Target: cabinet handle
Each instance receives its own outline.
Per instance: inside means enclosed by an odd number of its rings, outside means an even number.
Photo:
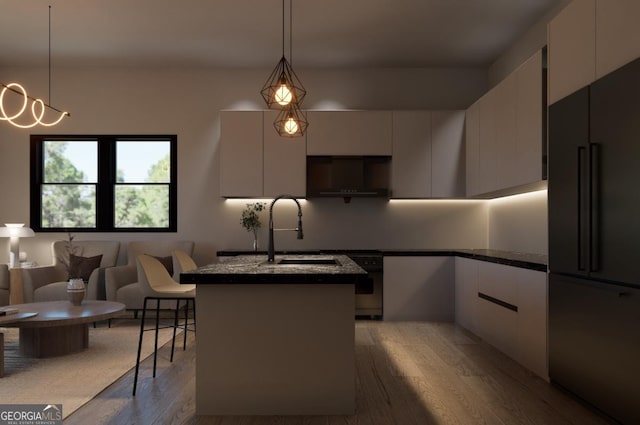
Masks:
[[[589,147],[590,167],[589,181],[590,209],[590,225],[589,254],[589,269],[592,273],[598,271],[600,267],[599,262],[599,255],[600,203],[600,144],[596,143],[590,143]]]
[[[585,183],[586,177],[584,173],[586,169],[586,148],[580,145],[577,149],[577,222],[578,226],[577,243],[577,258],[578,270],[582,271],[586,271],[586,258],[587,256],[586,243],[588,231],[585,220],[585,216],[587,212],[587,205],[585,204],[587,200],[586,185]]]
[[[486,300],[492,303],[500,306],[515,312],[517,313],[518,312],[518,308],[517,306],[504,301],[494,297],[488,295],[481,292],[478,292],[477,294],[479,298]]]

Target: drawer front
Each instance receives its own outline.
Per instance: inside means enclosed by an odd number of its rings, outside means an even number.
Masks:
[[[480,262],[478,270],[478,292],[514,306],[518,306],[517,283],[517,268],[488,262]]]

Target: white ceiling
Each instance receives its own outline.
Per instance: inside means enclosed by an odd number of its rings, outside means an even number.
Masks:
[[[282,0],[0,0],[0,66],[21,65],[47,65],[48,37],[48,5],[52,4],[52,66],[83,64],[107,65],[112,63],[124,65],[153,64],[160,66],[274,67],[282,51]],[[293,0],[293,65],[303,67],[486,67],[544,14],[568,0]]]

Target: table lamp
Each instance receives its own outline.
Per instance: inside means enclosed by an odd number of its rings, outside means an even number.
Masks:
[[[34,231],[28,227],[24,227],[24,223],[6,223],[4,227],[0,227],[0,237],[10,237],[9,267],[14,268],[19,267],[19,239],[22,237],[34,237],[35,235]]]

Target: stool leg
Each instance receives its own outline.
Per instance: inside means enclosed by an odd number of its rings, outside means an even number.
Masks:
[[[176,305],[174,319],[173,332],[172,343],[170,361],[171,362],[173,361],[175,344],[176,331],[178,326],[178,319],[180,300],[176,298]]]
[[[189,303],[189,298],[188,298],[184,300],[186,304],[185,308],[184,327],[183,352],[184,351],[186,350],[187,333],[188,329],[188,323]]]
[[[192,298],[193,308],[193,314],[194,318],[193,322],[194,332],[195,334],[196,328],[196,302],[195,298]]]
[[[140,332],[138,348],[137,355],[135,371],[134,378],[133,395],[134,397],[136,393],[137,383],[141,353],[142,341],[143,341],[144,325],[146,312],[147,300],[146,296],[143,303],[143,310],[141,323],[140,328]]]
[[[157,300],[156,311],[155,330],[155,334],[154,353],[153,374],[154,379],[156,375],[157,354],[158,344],[159,320],[160,302],[161,301],[158,297]]]

